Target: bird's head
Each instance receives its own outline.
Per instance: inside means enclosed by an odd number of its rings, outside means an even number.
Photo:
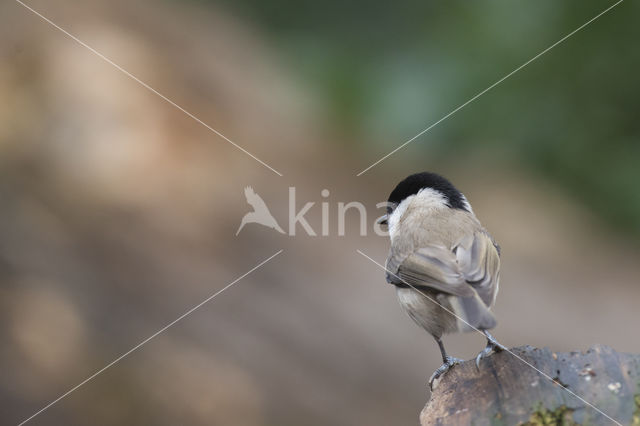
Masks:
[[[418,197],[423,205],[427,208],[444,208],[459,209],[472,212],[471,206],[461,192],[450,182],[445,178],[435,173],[427,172],[412,174],[400,182],[394,189],[389,196],[387,203],[387,213],[378,219],[377,223],[392,226],[392,222],[397,221],[411,201]]]

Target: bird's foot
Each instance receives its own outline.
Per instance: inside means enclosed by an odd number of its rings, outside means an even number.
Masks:
[[[429,380],[429,385],[431,390],[433,390],[433,384],[435,380],[436,380],[449,370],[455,365],[464,362],[464,360],[448,356],[447,355],[445,363],[436,369],[432,375]]]
[[[476,366],[479,372],[480,368],[480,361],[489,355],[493,352],[500,352],[507,349],[506,347],[501,344],[492,336],[488,333],[484,333],[487,337],[487,344],[485,348],[477,355],[476,360]]]

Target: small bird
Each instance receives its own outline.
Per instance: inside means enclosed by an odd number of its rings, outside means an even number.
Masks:
[[[236,233],[236,237],[244,226],[249,223],[257,223],[275,230],[283,234],[285,233],[270,212],[263,199],[249,186],[244,191],[247,203],[253,207],[254,211],[248,213],[243,216],[241,223]]]
[[[444,364],[436,370],[428,381],[432,389],[433,382],[462,360],[447,355],[441,338],[444,333],[479,330],[487,337],[487,347],[476,356],[476,364],[478,368],[481,359],[494,351],[505,350],[487,330],[494,328],[497,322],[490,310],[495,301],[499,286],[500,248],[478,220],[465,196],[446,179],[435,173],[424,172],[411,175],[400,182],[390,194],[387,205],[387,214],[378,219],[378,223],[388,225],[391,246],[386,265],[386,281],[395,285],[399,302],[410,318],[432,335],[438,343]]]

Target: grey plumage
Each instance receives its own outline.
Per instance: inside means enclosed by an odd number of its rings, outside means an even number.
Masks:
[[[388,223],[391,242],[391,247],[386,266],[388,282],[396,286],[399,302],[409,316],[436,339],[442,355],[443,365],[437,369],[429,380],[430,385],[460,360],[447,355],[441,338],[444,333],[460,331],[480,330],[487,338],[487,347],[476,356],[476,365],[479,366],[480,360],[492,352],[506,349],[487,332],[497,324],[491,310],[499,289],[500,251],[498,246],[479,222],[466,198],[446,179],[433,173],[424,172],[412,175],[400,182],[389,196],[387,214],[380,219],[380,223]]]
[[[387,261],[387,281],[398,286],[398,296],[401,304],[411,318],[438,339],[445,333],[472,330],[469,326],[482,330],[494,328],[497,322],[490,310],[494,302],[498,290],[500,262],[497,246],[471,211],[449,208],[443,203],[437,203],[439,194],[427,188],[403,201],[403,209],[390,214],[391,251]],[[464,320],[455,317],[419,292],[424,293]],[[396,213],[401,216],[393,218]]]

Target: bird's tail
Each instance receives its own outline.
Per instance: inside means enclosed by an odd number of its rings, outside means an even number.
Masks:
[[[451,305],[457,317],[457,322],[458,330],[463,331],[484,330],[493,329],[496,325],[496,320],[493,314],[477,294],[471,297],[451,297]]]

